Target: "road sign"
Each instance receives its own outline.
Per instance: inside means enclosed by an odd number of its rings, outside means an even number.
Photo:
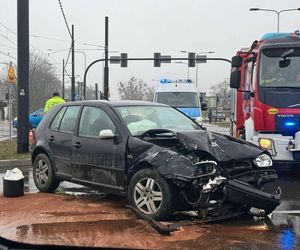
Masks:
[[[7,81],[11,83],[16,83],[16,79],[13,66],[11,62],[10,64],[8,74],[8,76]]]

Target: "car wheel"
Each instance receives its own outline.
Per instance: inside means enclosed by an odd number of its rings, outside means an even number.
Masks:
[[[128,189],[128,197],[130,204],[141,212],[155,219],[162,220],[166,219],[171,216],[174,208],[172,202],[172,191],[170,186],[166,180],[162,176],[155,172],[151,169],[144,169],[137,172],[132,178],[129,184]]]
[[[42,153],[37,155],[34,161],[33,166],[33,178],[36,186],[40,191],[45,192],[52,192],[56,190],[60,183],[60,182],[55,175],[52,164],[47,155],[46,155]]]

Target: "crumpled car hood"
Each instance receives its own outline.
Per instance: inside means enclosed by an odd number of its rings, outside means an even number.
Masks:
[[[179,141],[185,148],[188,152],[197,151],[203,151],[208,153],[213,156],[216,160],[221,162],[235,160],[251,159],[255,159],[259,155],[265,151],[257,146],[248,142],[229,136],[221,134],[211,132],[203,130],[198,130],[196,131],[179,131],[175,133]]]
[[[194,167],[191,161],[185,156],[195,153],[206,153],[219,162],[239,161],[248,160],[252,160],[264,152],[264,150],[255,145],[239,139],[229,136],[211,132],[204,130],[197,130],[193,131],[175,131],[173,132],[180,145],[180,149],[177,149],[169,147],[162,147],[150,141],[132,137],[129,142],[131,155],[133,157],[130,165],[134,166],[140,162],[147,162],[154,166],[165,176],[172,176],[175,172],[190,177],[194,175]]]

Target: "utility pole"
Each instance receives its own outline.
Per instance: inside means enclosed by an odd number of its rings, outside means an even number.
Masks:
[[[98,93],[98,85],[99,84],[95,83],[95,99],[98,100],[99,100]]]
[[[71,101],[75,101],[75,56],[74,39],[74,25],[72,25],[72,41],[71,45],[72,55],[72,69],[71,86]]]
[[[106,15],[105,20],[105,59],[104,76],[104,99],[108,100],[109,81],[109,76],[108,59],[108,18]]]
[[[17,142],[17,153],[27,153],[29,150],[29,0],[17,0],[17,30],[18,64],[17,80],[18,80],[17,96],[18,100],[18,119]]]
[[[64,75],[65,71],[65,65],[64,60],[63,58],[63,63],[62,78],[62,98],[65,99],[65,73]]]

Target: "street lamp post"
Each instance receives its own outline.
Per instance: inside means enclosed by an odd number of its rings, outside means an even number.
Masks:
[[[280,16],[280,15],[282,12],[295,11],[300,11],[300,8],[288,9],[286,9],[278,11],[273,9],[269,9],[255,8],[250,8],[249,11],[264,11],[273,12],[277,14],[277,33],[279,33]]]

